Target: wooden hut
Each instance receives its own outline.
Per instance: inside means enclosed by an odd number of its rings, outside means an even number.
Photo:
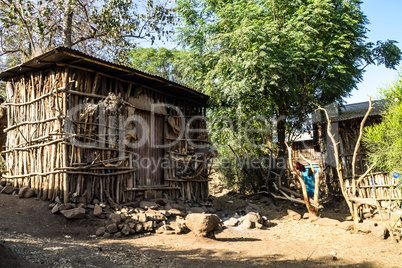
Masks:
[[[16,187],[27,186],[34,188],[37,196],[45,200],[78,201],[91,202],[94,198],[111,203],[127,203],[140,198],[167,197],[193,201],[200,201],[208,197],[208,162],[211,157],[207,135],[205,118],[208,96],[177,83],[124,66],[116,64],[87,55],[75,50],[58,47],[0,74],[0,79],[7,82],[6,88],[7,94],[6,104],[8,108],[7,143],[2,153],[6,160],[7,170],[3,177]]]

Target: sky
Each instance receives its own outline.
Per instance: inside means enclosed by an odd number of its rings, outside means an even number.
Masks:
[[[361,7],[363,11],[370,23],[367,27],[370,31],[367,35],[368,41],[373,42],[380,40],[384,41],[388,39],[398,41],[398,46],[402,51],[402,0],[365,0]],[[393,70],[380,66],[371,65],[367,67],[362,81],[358,86],[358,90],[354,90],[350,93],[353,95],[345,100],[347,104],[366,101],[368,101],[370,94],[374,100],[379,98],[378,89],[392,83],[396,78],[402,67],[397,67],[397,70]]]

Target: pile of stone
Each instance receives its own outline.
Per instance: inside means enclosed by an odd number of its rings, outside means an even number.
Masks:
[[[10,183],[8,183],[4,180],[0,180],[0,193],[7,194],[16,194],[21,198],[27,198],[34,197],[35,195],[35,190],[27,186],[21,187],[20,189],[16,188]]]
[[[64,204],[60,202],[50,204],[49,207],[53,213],[60,213],[68,219],[92,218],[96,218],[103,222],[103,226],[96,231],[96,235],[106,238],[112,237],[116,238],[133,235],[152,232],[164,234],[179,234],[191,231],[196,235],[205,236],[213,236],[215,231],[220,230],[220,218],[214,214],[215,210],[212,206],[191,207],[187,204],[174,202],[166,199],[159,199],[151,201],[139,201],[112,208],[108,204],[102,203],[95,199],[92,204],[78,203],[80,204],[70,203]]]
[[[265,227],[270,227],[274,224],[265,216],[261,216],[259,213],[259,208],[256,204],[249,203],[245,209],[237,212],[231,217],[224,218],[223,225],[228,228],[233,227],[238,227],[246,229],[250,229],[255,228],[262,229]]]

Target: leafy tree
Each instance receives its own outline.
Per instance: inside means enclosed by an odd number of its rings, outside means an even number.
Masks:
[[[185,52],[174,49],[158,48],[160,49],[152,48],[139,48],[131,51],[129,55],[129,65],[132,67],[145,72],[163,77],[172,81],[179,82],[179,81],[184,82],[183,73],[184,69],[182,63],[185,62],[186,54]]]
[[[171,34],[175,16],[173,12],[172,6],[163,1],[150,1],[114,0],[110,1],[100,0],[70,0],[66,1],[56,0],[0,0],[0,56],[8,54],[17,53],[27,58],[56,46],[62,45],[75,48],[87,53],[110,58],[114,57],[117,62],[125,59],[124,51],[135,46],[139,39],[147,39],[153,41],[158,38]]]
[[[372,126],[366,127],[363,139],[364,144],[368,150],[368,155],[369,161],[372,164],[376,163],[376,167],[386,172],[402,172],[402,138],[401,134],[402,124],[402,104],[400,100],[402,100],[402,74],[400,74],[396,81],[381,91],[381,95],[385,99],[386,103],[381,123]]]
[[[367,19],[360,9],[361,1],[329,0],[300,0],[296,1],[274,0],[259,1],[255,0],[178,0],[178,10],[181,21],[178,36],[180,44],[194,54],[193,62],[198,63],[202,78],[197,86],[211,96],[212,116],[224,115],[239,123],[235,131],[241,134],[243,125],[250,115],[258,115],[268,118],[274,116],[277,122],[278,151],[280,156],[284,156],[286,126],[290,124],[297,128],[315,108],[314,102],[324,106],[333,102],[341,102],[361,80],[366,64],[382,64],[391,69],[401,60],[401,52],[393,41],[366,43]],[[222,145],[230,140],[231,136],[225,135],[221,140]],[[240,137],[240,149],[244,144],[244,139]],[[220,128],[218,123],[215,130],[219,132]]]

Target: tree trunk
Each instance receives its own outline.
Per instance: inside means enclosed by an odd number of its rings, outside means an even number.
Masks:
[[[73,10],[73,1],[68,1],[66,4],[64,11],[63,26],[63,46],[70,48],[72,47],[72,30]]]
[[[278,144],[278,156],[279,158],[283,158],[286,156],[285,135],[286,137],[286,116],[281,115],[283,116],[277,116],[277,126]]]

